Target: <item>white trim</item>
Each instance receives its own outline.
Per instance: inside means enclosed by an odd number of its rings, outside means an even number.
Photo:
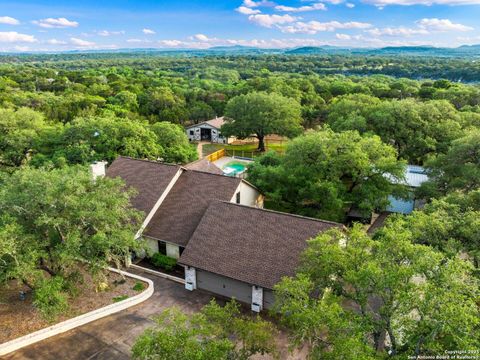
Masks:
[[[30,345],[81,326],[107,316],[121,311],[138,304],[150,298],[154,291],[153,281],[147,278],[112,268],[108,268],[109,271],[115,272],[147,283],[149,288],[139,294],[116,303],[111,304],[101,308],[67,320],[48,327],[9,341],[0,345],[0,356],[4,355]]]
[[[171,180],[168,185],[151,210],[145,219],[140,228],[137,232],[135,236],[135,239],[139,239],[142,235],[143,231],[147,226],[155,214],[158,209],[161,205],[173,187],[184,170],[183,167],[180,167],[175,175]]]

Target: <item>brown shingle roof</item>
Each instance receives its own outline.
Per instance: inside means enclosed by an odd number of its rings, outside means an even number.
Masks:
[[[132,205],[137,209],[142,211],[147,215],[151,210],[179,169],[179,166],[159,163],[146,160],[140,160],[124,157],[118,157],[107,169],[106,175],[113,178],[118,177],[122,178],[128,187],[132,187],[137,190],[137,194],[132,200]]]
[[[215,128],[220,129],[221,127],[225,122],[224,117],[216,117],[216,118],[198,123],[199,124],[194,124],[187,127],[185,128],[188,129],[194,127],[196,127],[203,124],[207,124]]]
[[[306,248],[307,240],[331,228],[344,226],[340,224],[293,215],[223,202],[214,202],[210,206],[201,220],[180,259],[180,263],[252,284],[272,289],[274,285],[280,281],[283,276],[293,276],[297,267],[301,252]]]
[[[202,159],[195,161],[183,166],[187,169],[191,170],[195,170],[213,174],[223,175],[223,171],[218,167],[214,164],[206,159]]]
[[[218,129],[220,129],[223,125],[225,122],[224,117],[216,117],[216,118],[206,121],[206,123]]]
[[[144,234],[153,238],[177,244],[181,246],[186,246],[206,210],[212,201],[219,200],[230,201],[242,179],[190,170],[186,170],[180,177],[157,211],[145,230]]]

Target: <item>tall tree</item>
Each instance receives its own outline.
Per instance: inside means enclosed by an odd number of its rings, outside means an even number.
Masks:
[[[0,109],[0,165],[11,167],[16,167],[27,161],[29,155],[34,145],[39,133],[48,126],[42,114],[27,108],[21,108],[16,111],[9,109]]]
[[[198,155],[196,149],[189,141],[185,133],[184,128],[179,125],[168,122],[157,122],[151,126],[151,130],[157,135],[159,145],[162,147],[164,155],[163,157],[164,161],[172,163],[187,163],[196,159]]]
[[[225,110],[226,122],[222,127],[221,131],[224,136],[235,136],[241,139],[254,136],[258,139],[258,150],[262,152],[265,151],[264,137],[268,135],[275,134],[291,137],[300,134],[302,130],[301,124],[302,120],[301,115],[301,108],[298,102],[292,99],[274,93],[252,92],[245,95],[240,95],[231,99],[228,103]]]
[[[74,288],[78,282],[79,262],[83,262],[92,273],[99,275],[104,267],[113,263],[119,265],[129,254],[130,250],[138,248],[139,244],[134,238],[140,219],[140,214],[130,206],[131,191],[125,191],[124,185],[120,180],[106,178],[93,181],[88,169],[76,166],[52,170],[23,168],[4,178],[0,190],[0,262],[0,281],[4,283],[10,279],[18,279],[36,290],[47,287],[53,291],[60,288],[59,283],[67,283]],[[52,297],[56,294],[50,293]]]
[[[136,341],[132,350],[134,359],[146,360],[150,359],[169,360],[194,360],[231,359],[246,360],[251,358],[255,355],[276,354],[275,336],[277,331],[273,325],[259,317],[253,318],[241,315],[239,304],[233,301],[221,307],[213,300],[198,313],[188,316],[176,308],[167,309],[161,315],[156,318],[156,326],[145,331]]]
[[[396,152],[392,147],[381,142],[378,136],[362,136],[356,131],[336,133],[329,129],[319,131],[311,131],[293,140],[288,144],[284,155],[268,154],[258,160],[249,168],[249,179],[265,193],[269,204],[273,204],[278,209],[300,214],[338,221],[342,221],[350,208],[357,208],[366,215],[377,209],[383,209],[388,203],[387,196],[394,193],[401,195],[403,186],[393,184],[392,178],[400,181],[404,175],[404,163],[397,160]]]
[[[423,184],[419,191],[420,195],[429,197],[433,197],[447,194],[448,192],[456,190],[469,191],[480,188],[480,129],[470,129],[465,136],[454,141],[446,154],[439,154],[434,158],[428,161],[426,165],[429,171],[430,181]]]
[[[388,355],[402,359],[409,355],[435,355],[451,349],[476,349],[480,344],[478,329],[480,325],[480,310],[476,300],[480,294],[478,280],[472,276],[472,268],[469,263],[458,258],[449,258],[427,246],[412,243],[412,235],[405,225],[405,219],[398,218],[376,233],[375,239],[371,239],[359,224],[345,233],[338,230],[329,231],[310,241],[297,277],[284,279],[276,288],[277,294],[276,310],[280,312],[283,323],[289,327],[297,344],[307,341],[311,346],[313,355],[328,359],[344,358],[384,358]],[[360,355],[351,357],[352,351]]]

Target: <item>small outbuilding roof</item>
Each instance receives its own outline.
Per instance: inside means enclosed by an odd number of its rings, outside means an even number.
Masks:
[[[331,222],[224,202],[216,201],[211,203],[197,227],[179,260],[180,263],[241,281],[246,283],[271,289],[285,276],[293,276],[299,264],[300,255],[307,246],[307,240],[331,228],[342,228],[343,225]]]
[[[238,178],[229,177],[221,175],[217,175],[193,170],[187,170],[183,172],[158,209],[145,230],[144,235],[160,240],[166,241],[172,243],[182,246],[186,246],[200,221],[206,210],[213,201],[218,200],[230,201],[235,194],[235,192],[242,180]]]
[[[400,183],[412,187],[420,187],[422,183],[428,181],[428,176],[426,170],[422,166],[412,165],[407,165],[404,175],[404,180],[398,180],[390,174],[385,174],[385,177],[393,183]]]
[[[199,126],[203,124],[207,124],[219,130],[225,122],[224,117],[216,117],[216,118],[209,120],[196,124],[187,127],[187,129],[190,128]]]
[[[422,183],[428,181],[428,176],[425,169],[423,167],[414,165],[407,165],[407,170],[405,175],[407,184],[412,187],[420,187]]]
[[[118,157],[108,168],[105,175],[112,178],[121,177],[128,187],[132,187],[137,191],[137,195],[132,200],[132,205],[137,209],[144,212],[146,216],[152,209],[157,201],[163,193],[180,168],[179,166],[160,163],[154,161],[134,159],[127,157]]]

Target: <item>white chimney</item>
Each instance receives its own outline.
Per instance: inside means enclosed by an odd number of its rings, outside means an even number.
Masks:
[[[99,177],[104,177],[106,173],[106,169],[107,161],[99,161],[91,164],[90,167],[93,179],[95,180],[96,179]]]

